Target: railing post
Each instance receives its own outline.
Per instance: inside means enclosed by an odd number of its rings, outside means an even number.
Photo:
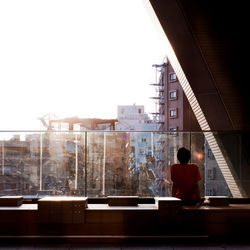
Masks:
[[[106,162],[106,134],[104,131],[104,145],[103,160],[103,169],[102,176],[102,180],[103,184],[102,182],[103,188],[102,186],[103,191],[102,191],[103,193],[102,194],[104,197],[106,192],[105,189],[105,181],[106,175],[105,177],[106,168],[106,164],[105,166]]]
[[[87,196],[87,130],[85,133],[85,139],[84,137],[85,141],[85,148],[84,152],[85,156],[84,157],[85,173],[85,181],[84,194],[86,198]]]
[[[43,177],[43,168],[42,163],[43,165],[42,156],[43,158],[42,145],[43,147],[42,140],[42,132],[40,132],[40,191],[42,191],[43,187],[42,183],[43,179],[42,181]]]
[[[4,175],[5,174],[4,169],[5,162],[5,158],[4,143],[4,139],[2,142],[2,158],[1,162],[2,168],[2,173],[0,174]]]
[[[75,190],[77,190],[78,184],[78,141],[77,132],[75,135]]]
[[[189,132],[189,141],[190,145],[189,146],[190,148],[189,149],[191,153],[190,160],[191,164],[192,162],[192,134],[190,130]]]
[[[204,196],[208,195],[207,194],[207,145],[205,136],[203,133],[204,143]]]

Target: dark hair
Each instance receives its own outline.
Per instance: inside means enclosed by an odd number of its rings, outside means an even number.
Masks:
[[[191,154],[189,150],[183,147],[179,149],[177,153],[177,157],[181,164],[187,164],[189,161],[191,157]]]

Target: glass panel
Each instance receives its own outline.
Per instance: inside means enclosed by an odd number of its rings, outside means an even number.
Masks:
[[[232,195],[229,188],[227,183],[223,175],[212,151],[206,139],[204,137],[204,168],[205,166],[204,175],[205,180],[204,187],[204,195],[207,196],[227,196],[232,197]]]
[[[213,132],[185,132],[173,131],[169,132],[147,131],[131,131],[127,132],[117,131],[92,131],[74,132],[70,131],[52,132],[0,132],[0,195],[20,195],[33,196],[56,195],[78,195],[92,197],[101,197],[111,195],[137,195],[142,197],[171,196],[170,166],[177,162],[177,152],[180,147],[191,149],[191,162],[196,163],[199,167],[202,177],[200,187],[202,196],[232,196],[236,189],[240,189],[243,197],[250,197],[250,180],[249,161],[247,152],[249,134],[245,133]],[[216,139],[216,143],[211,145],[211,135]]]
[[[201,180],[199,183],[200,192],[201,196],[204,196],[205,190],[204,183],[205,185],[205,173],[204,164],[205,160],[204,155],[204,135],[201,133],[192,132],[191,134],[190,132],[190,145],[191,157],[190,162],[198,165],[202,179]]]
[[[46,195],[83,195],[85,187],[84,174],[85,170],[84,161],[84,134],[51,132],[31,133],[15,133],[12,132],[8,133],[1,133],[1,147],[0,151],[1,157],[1,175],[0,194],[25,195],[33,195],[37,196]]]
[[[232,175],[236,183],[237,184],[233,183],[229,180],[223,179],[227,182],[229,195],[234,196],[229,192],[234,189],[235,185],[237,185],[241,192],[243,197],[245,196],[249,196],[250,192],[250,185],[248,185],[250,180],[249,163],[247,160],[247,154],[245,154],[244,149],[242,142],[242,133],[234,132],[230,132],[224,131],[222,132],[215,132],[214,134],[217,141],[220,147],[222,153],[229,168],[230,173],[228,174]],[[225,194],[226,192],[225,188],[222,185],[217,188],[221,193],[224,189]],[[218,195],[220,194],[215,194]]]
[[[87,194],[90,197],[96,197],[112,195],[129,195],[131,190],[130,173],[129,165],[130,145],[130,134],[121,132],[116,133],[114,132],[92,132],[88,134],[88,157],[87,164],[88,162],[87,185],[88,189]]]
[[[1,195],[23,195],[36,194],[39,188],[39,170],[40,148],[40,133],[34,133],[30,134],[26,133],[17,133],[13,132],[9,133],[5,133],[0,133],[0,155],[1,159],[0,192]]]
[[[50,132],[42,134],[42,140],[41,147],[42,149],[40,163],[40,185],[39,194],[62,195],[84,195],[85,190],[84,185],[84,178],[85,180],[84,171],[84,132],[83,134],[68,132]]]
[[[171,196],[171,188],[170,167],[172,164],[177,163],[177,152],[180,147],[189,145],[189,134],[183,133],[179,133],[159,132],[145,133],[141,132],[136,139],[137,145],[136,164],[136,169],[139,169],[138,174],[138,194],[141,196],[148,196],[152,197],[157,196]]]

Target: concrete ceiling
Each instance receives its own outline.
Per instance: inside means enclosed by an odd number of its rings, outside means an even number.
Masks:
[[[215,0],[150,0],[153,8],[172,46],[186,76],[212,130],[250,130],[250,119],[249,115],[250,101],[250,83],[248,79],[249,43],[248,28],[248,10],[247,1],[238,3],[233,1]]]

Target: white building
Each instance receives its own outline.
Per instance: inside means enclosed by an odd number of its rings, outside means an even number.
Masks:
[[[152,131],[157,130],[157,123],[151,120],[147,113],[145,113],[143,105],[137,105],[133,104],[135,105],[128,105],[118,106],[118,115],[117,113],[118,118],[118,122],[116,125],[116,130],[127,130],[146,131]]]
[[[130,174],[137,178],[139,195],[145,196],[151,193],[155,196],[163,196],[162,188],[165,184],[161,182],[168,182],[165,169],[164,168],[164,153],[162,150],[162,143],[160,146],[159,141],[163,139],[164,135],[165,134],[159,133],[159,124],[151,119],[144,110],[144,105],[135,105],[118,106],[118,121],[115,126],[117,131],[131,131],[130,136],[130,145],[131,149],[130,156]]]

